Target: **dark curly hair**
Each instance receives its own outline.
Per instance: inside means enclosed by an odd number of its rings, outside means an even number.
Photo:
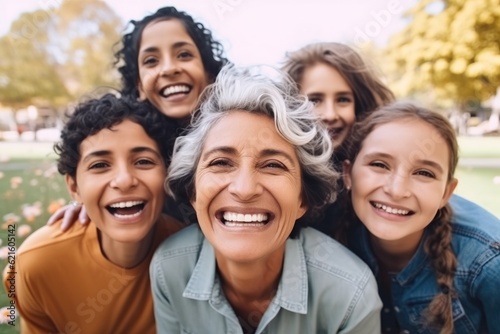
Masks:
[[[140,102],[127,97],[121,98],[111,94],[106,94],[100,98],[87,100],[78,104],[73,114],[68,115],[69,118],[62,131],[60,141],[54,145],[54,150],[58,155],[57,166],[59,173],[75,178],[78,163],[80,159],[80,145],[87,138],[104,129],[109,129],[125,120],[130,120],[142,126],[149,137],[156,142],[167,167],[169,166],[175,138],[174,121],[159,112],[148,102]]]
[[[210,81],[214,80],[223,66],[229,62],[224,56],[224,52],[222,44],[213,39],[211,31],[205,27],[202,23],[195,22],[192,17],[183,11],[179,11],[173,6],[159,8],[155,13],[145,17],[139,21],[132,20],[128,23],[134,27],[131,32],[123,35],[121,42],[121,47],[115,54],[115,65],[120,65],[117,70],[121,73],[122,89],[122,94],[136,98],[139,96],[137,85],[137,81],[139,77],[138,60],[139,47],[143,30],[150,22],[164,20],[175,19],[179,20],[183,25],[189,35],[193,40],[200,53],[203,65]]]

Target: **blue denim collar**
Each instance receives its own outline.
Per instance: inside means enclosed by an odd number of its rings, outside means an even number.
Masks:
[[[409,284],[429,263],[429,259],[424,250],[424,241],[426,240],[428,232],[425,231],[416,252],[410,261],[403,270],[398,273],[395,277],[396,281],[402,286]],[[370,243],[368,230],[363,225],[358,232],[354,234],[360,235],[360,240],[356,240],[356,245],[352,245],[357,249],[355,252],[360,255],[365,262],[369,265],[375,275],[377,276],[379,271],[377,260],[372,251]]]
[[[287,239],[286,246],[284,264],[283,270],[276,295],[273,300],[272,303],[277,305],[292,312],[303,314],[307,314],[308,289],[308,281],[305,255],[301,245],[300,239]],[[219,279],[216,273],[216,262],[214,250],[210,243],[205,239],[202,246],[199,257],[188,283],[183,293],[183,297],[198,300],[209,300],[215,303],[220,303],[224,298]]]

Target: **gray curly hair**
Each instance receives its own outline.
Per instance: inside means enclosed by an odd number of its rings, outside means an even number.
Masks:
[[[331,203],[336,199],[338,174],[334,169],[330,161],[333,151],[332,144],[327,132],[320,120],[314,114],[312,104],[299,94],[295,84],[285,72],[269,67],[237,67],[230,65],[223,68],[212,85],[208,86],[202,95],[199,111],[195,113],[187,134],[177,138],[165,185],[165,190],[179,202],[188,203],[193,198],[195,191],[194,184],[196,168],[199,162],[205,139],[209,131],[216,123],[230,112],[235,110],[265,115],[273,119],[277,132],[295,148],[302,171],[302,192],[303,200],[308,207],[308,211],[296,224],[292,237],[312,218],[316,217],[327,204]],[[271,69],[273,73],[266,73],[265,69]]]

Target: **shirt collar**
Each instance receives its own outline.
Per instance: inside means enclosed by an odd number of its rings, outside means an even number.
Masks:
[[[426,229],[417,250],[410,261],[401,272],[398,273],[395,277],[399,284],[404,285],[412,281],[429,262],[424,250],[424,244],[428,234]],[[361,233],[354,233],[360,236],[356,241],[352,240],[350,245],[353,246],[355,252],[361,257],[364,262],[368,264],[375,276],[377,276],[379,270],[377,260],[374,255],[371,248],[369,238],[369,231],[363,226],[358,231]]]
[[[276,295],[272,302],[289,311],[302,314],[307,314],[308,286],[308,282],[306,260],[300,239],[288,239],[286,245],[284,265],[282,274]],[[199,300],[220,300],[222,291],[220,285],[220,281],[216,276],[216,262],[214,250],[208,241],[204,239],[198,260],[186,287],[183,293],[183,297]]]

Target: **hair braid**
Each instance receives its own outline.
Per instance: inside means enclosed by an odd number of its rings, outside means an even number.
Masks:
[[[452,235],[452,229],[451,220],[452,212],[448,204],[438,211],[434,220],[429,226],[430,232],[425,244],[425,250],[431,261],[431,263],[436,272],[437,283],[441,291],[433,299],[426,310],[425,315],[427,324],[441,329],[440,333],[445,334],[452,333],[454,328],[452,310],[452,300],[456,294],[453,287],[453,281],[455,274],[457,263],[456,257],[451,245]]]

